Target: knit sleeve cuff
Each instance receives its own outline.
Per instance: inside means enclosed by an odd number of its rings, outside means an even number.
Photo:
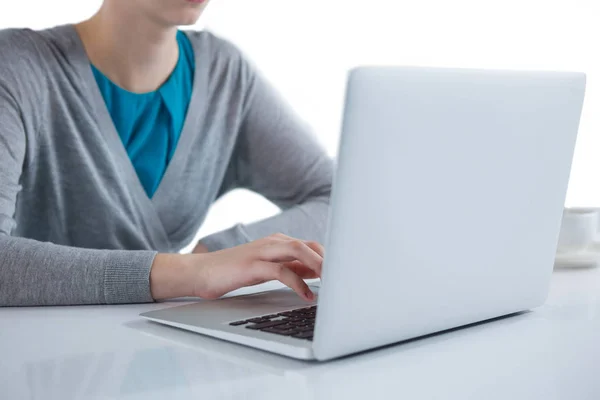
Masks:
[[[146,303],[154,301],[151,295],[150,286],[150,270],[157,252],[151,251],[119,251],[114,253],[105,261],[104,278],[104,289],[105,303],[110,304],[139,303]]]

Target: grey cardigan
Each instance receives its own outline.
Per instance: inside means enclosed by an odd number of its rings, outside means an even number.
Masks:
[[[89,304],[150,302],[149,273],[156,252],[176,252],[192,241],[214,200],[232,188],[247,188],[263,195],[284,210],[270,219],[247,225],[238,225],[203,239],[203,243],[211,250],[223,249],[279,232],[300,238],[322,241],[324,237],[333,169],[333,164],[307,128],[232,44],[207,32],[187,32],[195,50],[196,67],[192,97],[178,146],[158,189],[151,199],[147,197],[116,131],[90,68],[90,63],[74,26],[66,25],[42,31],[18,29],[0,31],[0,306]]]

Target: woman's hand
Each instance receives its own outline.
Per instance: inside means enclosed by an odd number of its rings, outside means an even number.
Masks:
[[[150,276],[152,296],[156,299],[162,299],[175,297],[192,296],[208,299],[214,299],[239,288],[258,284],[273,280],[278,280],[291,288],[300,296],[309,301],[314,300],[314,295],[303,280],[320,277],[324,252],[323,247],[318,243],[301,241],[281,234],[278,234],[226,250],[203,254],[180,255],[160,254],[156,257]]]

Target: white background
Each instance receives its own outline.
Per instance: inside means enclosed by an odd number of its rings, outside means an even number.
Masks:
[[[335,156],[339,134],[346,69],[358,64],[386,64],[584,71],[588,74],[588,88],[566,205],[600,205],[600,7],[595,0],[505,0],[501,1],[477,0],[324,0],[317,2],[278,0],[213,0],[196,28],[207,28],[235,42],[259,67],[278,88],[303,118],[309,122],[330,155]],[[38,29],[85,19],[99,7],[101,0],[0,0],[0,27],[28,27]],[[225,228],[237,222],[249,222],[278,212],[276,208],[258,196],[245,192],[235,192],[215,204],[198,237]]]

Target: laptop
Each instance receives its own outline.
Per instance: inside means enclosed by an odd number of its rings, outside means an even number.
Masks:
[[[317,295],[314,303],[307,303],[287,288],[169,308],[140,314],[149,320],[299,359],[324,361],[542,306],[548,293],[585,91],[584,73],[397,67],[360,67],[349,72],[342,132],[332,195],[322,279],[313,289]]]

